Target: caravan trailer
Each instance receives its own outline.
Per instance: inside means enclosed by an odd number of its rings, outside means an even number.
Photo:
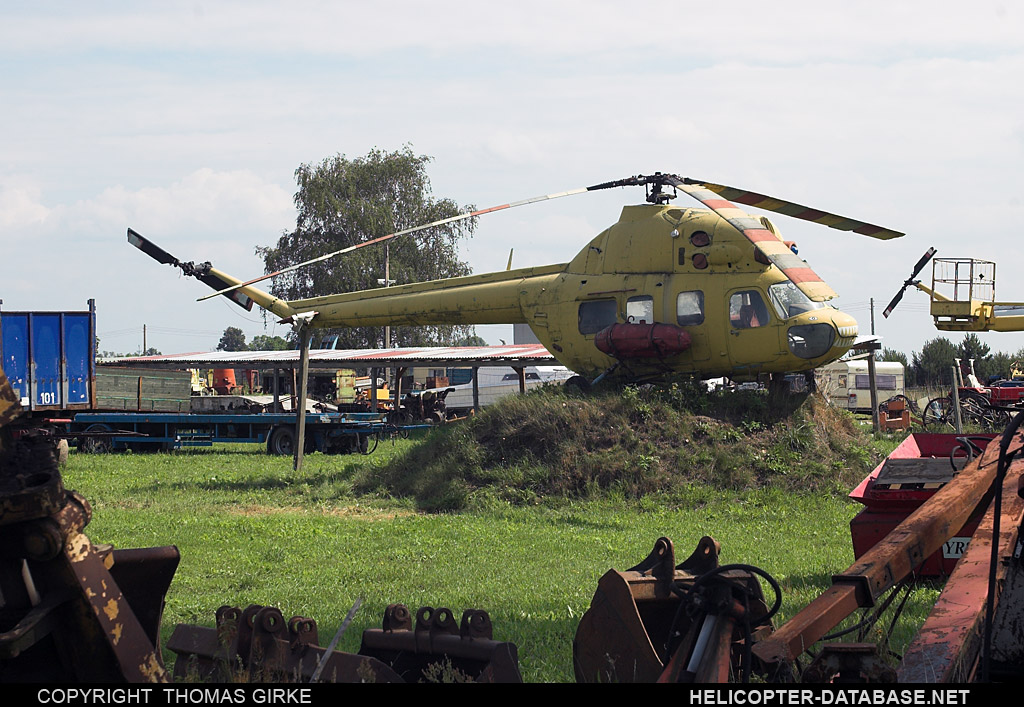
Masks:
[[[867,359],[837,361],[815,370],[815,376],[818,389],[834,406],[852,411],[870,411],[872,407]],[[905,395],[905,367],[899,362],[875,362],[878,399],[880,403],[898,395]]]

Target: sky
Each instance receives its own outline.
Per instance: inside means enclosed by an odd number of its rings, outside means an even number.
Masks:
[[[719,4],[526,1],[511,3],[429,2],[20,2],[0,0],[0,245],[7,256],[0,287],[4,310],[81,310],[95,298],[100,349],[128,353],[141,350],[144,325],[148,344],[167,354],[214,350],[226,326],[240,327],[248,336],[287,334],[286,327],[218,299],[196,303],[206,287],[128,246],[125,229],[133,228],[182,260],[205,261],[243,279],[263,274],[255,248],[272,244],[295,225],[295,169],[337,154],[356,158],[375,148],[429,155],[433,195],[479,208],[659,170],[748,189],[906,232],[903,239],[882,242],[779,216],[772,220],[840,297],[833,302],[870,331],[871,300],[883,345],[909,354],[939,334],[927,313],[927,296],[911,290],[888,320],[880,314],[924,251],[935,246],[939,257],[974,257],[996,262],[997,300],[1024,301],[1024,283],[1015,270],[1022,239],[1011,223],[1024,217],[1021,171],[1024,136],[1024,7],[1008,2],[732,2]],[[511,246],[516,267],[568,261],[595,235],[616,221],[623,205],[642,202],[643,191],[615,189],[485,215],[461,253],[476,273],[504,269]],[[1024,349],[1024,332],[981,335],[994,352]],[[490,343],[511,339],[511,325],[477,328]]]

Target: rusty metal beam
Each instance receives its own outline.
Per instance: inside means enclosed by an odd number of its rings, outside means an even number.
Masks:
[[[994,502],[982,518],[964,554],[957,563],[934,607],[905,655],[898,671],[899,682],[963,682],[972,678],[976,672],[984,624],[995,519]],[[1000,589],[1006,585],[1010,572],[1019,570],[1012,556],[1019,539],[1020,526],[1024,517],[1024,500],[1017,494],[1024,474],[1024,457],[1011,462],[1002,486],[1002,504],[998,536],[995,540],[999,557],[1004,559],[996,565],[996,591],[994,595],[997,605],[1003,600]],[[1020,444],[1020,436],[1013,443]]]
[[[996,476],[1000,438],[996,437],[986,448],[983,454],[963,469],[957,477],[948,483],[842,574],[833,577],[833,586],[803,609],[767,639],[754,646],[753,653],[764,662],[773,665],[792,661],[858,608],[873,606],[878,597],[901,581],[961,528],[985,499]]]

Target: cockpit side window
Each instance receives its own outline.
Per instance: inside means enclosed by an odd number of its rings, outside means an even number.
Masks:
[[[704,323],[704,292],[699,291],[685,291],[678,294],[676,306],[677,314],[677,324],[681,326],[695,326]]]
[[[757,290],[748,290],[734,293],[730,298],[729,307],[731,326],[736,329],[754,328],[764,326],[769,323],[769,314],[763,299]]]
[[[824,308],[826,304],[812,301],[791,282],[787,281],[774,284],[769,287],[769,297],[780,319],[787,319],[809,311]]]
[[[617,304],[615,299],[602,299],[581,302],[578,311],[578,326],[580,334],[595,334],[617,322]]]
[[[650,324],[654,323],[653,296],[636,296],[628,298],[626,306],[626,322],[635,324],[644,323]]]

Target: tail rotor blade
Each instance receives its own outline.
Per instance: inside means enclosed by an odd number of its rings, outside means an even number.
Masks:
[[[224,295],[233,302],[248,311],[252,310],[254,302],[248,295],[235,291],[230,287],[231,283],[220,277],[208,262],[197,265],[191,262],[182,262],[131,228],[127,230],[128,242],[161,264],[169,264],[182,270],[183,274],[195,277],[216,291],[228,288]]]
[[[170,264],[176,266],[179,264],[179,260],[161,248],[132,229],[130,227],[127,231],[128,242],[162,264]]]

